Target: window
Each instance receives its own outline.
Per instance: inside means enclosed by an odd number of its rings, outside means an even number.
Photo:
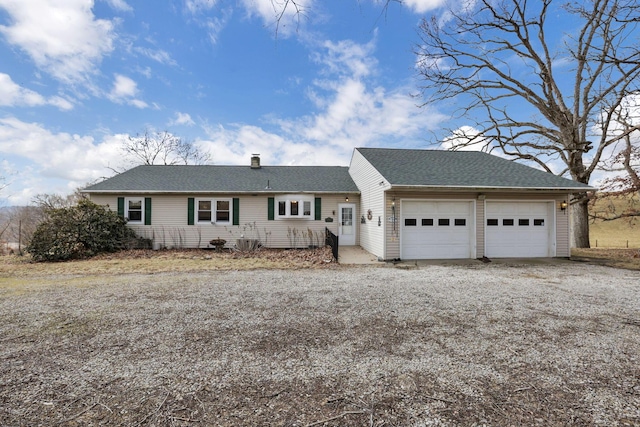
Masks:
[[[529,219],[519,219],[518,221],[518,225],[521,226],[529,226],[530,222]]]
[[[216,214],[215,221],[216,223],[221,222],[226,222],[226,223],[230,222],[231,204],[229,199],[225,200],[216,200]]]
[[[433,219],[422,219],[422,226],[433,226],[434,224],[434,223]]]
[[[416,226],[417,224],[417,220],[415,219],[407,219],[409,218],[405,219],[405,226]]]
[[[136,224],[143,224],[144,198],[126,198],[125,201],[125,216],[128,220],[129,223]]]
[[[314,199],[313,195],[285,195],[274,198],[278,206],[277,213],[277,219],[291,219],[295,218],[302,219],[313,219],[311,206]]]
[[[218,223],[225,224],[230,223],[232,215],[232,206],[231,199],[196,199],[196,206],[197,211],[196,215],[197,223],[203,224],[208,223]]]
[[[499,224],[498,219],[487,219],[487,226],[498,226]]]
[[[439,219],[438,221],[438,225],[441,226],[449,226],[450,224],[450,219],[446,218],[444,219]]]
[[[466,219],[455,219],[454,221],[454,225],[457,226],[466,226]]]
[[[211,206],[211,201],[209,200],[199,200],[198,203],[198,222],[210,222],[212,217]]]
[[[534,219],[534,226],[544,226],[544,219]]]
[[[514,219],[503,219],[503,226],[513,226],[514,224]]]

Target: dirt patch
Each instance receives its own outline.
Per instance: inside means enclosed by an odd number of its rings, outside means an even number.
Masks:
[[[245,426],[345,426],[597,425],[618,426],[640,424],[640,309],[640,273],[585,264],[568,263],[550,266],[427,266],[405,271],[393,268],[335,268],[295,270],[209,270],[192,273],[119,274],[34,277],[39,286],[0,286],[0,425]]]

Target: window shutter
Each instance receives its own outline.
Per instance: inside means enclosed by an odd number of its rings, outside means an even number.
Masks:
[[[317,197],[315,199],[315,220],[321,220],[321,198]]]
[[[194,220],[195,202],[194,198],[188,198],[188,225],[194,225]]]
[[[235,225],[239,225],[240,219],[239,221],[240,216],[239,209],[239,198],[233,198],[233,220],[232,224]]]
[[[150,197],[147,197],[144,204],[145,208],[144,224],[147,225],[151,225],[151,215],[152,201]]]
[[[124,197],[118,197],[117,200],[117,213],[119,217],[124,218],[125,214],[125,202]]]
[[[268,220],[274,220],[275,214],[274,216],[275,204],[275,200],[273,197],[269,197],[268,200]]]

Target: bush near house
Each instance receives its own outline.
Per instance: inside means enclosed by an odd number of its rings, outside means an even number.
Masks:
[[[102,253],[118,251],[122,249],[140,246],[141,241],[130,228],[126,227],[126,221],[105,207],[96,204],[88,200],[80,200],[76,206],[48,210],[46,219],[39,225],[26,248],[34,261],[59,261],[86,258]]]

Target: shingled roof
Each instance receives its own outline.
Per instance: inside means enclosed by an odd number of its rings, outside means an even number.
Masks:
[[[349,174],[347,167],[327,166],[263,166],[258,169],[247,166],[191,165],[143,165],[131,169],[99,183],[85,188],[83,192],[102,193],[248,193],[266,192],[273,193],[303,192],[324,193],[355,193],[359,191]]]
[[[367,161],[379,171],[392,186],[425,187],[477,188],[496,189],[533,189],[581,191],[593,190],[593,188],[581,183],[499,157],[482,152],[470,151],[452,151],[409,149],[357,148]]]

